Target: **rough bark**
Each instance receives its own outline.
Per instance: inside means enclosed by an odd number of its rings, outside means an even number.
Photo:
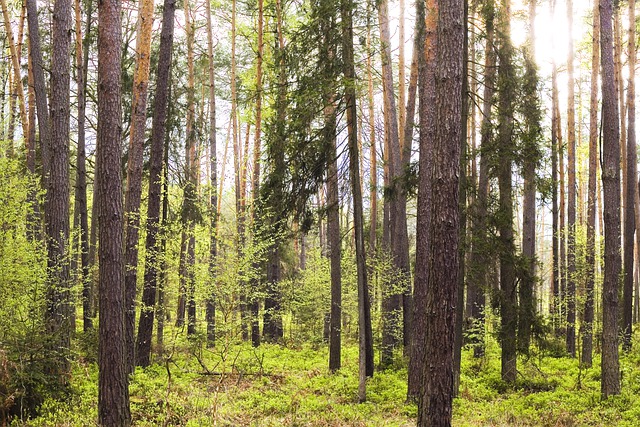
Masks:
[[[121,116],[121,86],[120,82],[121,68],[121,2],[117,0],[101,0],[98,7],[98,58],[98,78],[101,83],[98,88],[98,145],[97,152],[99,168],[96,173],[99,187],[99,268],[100,298],[99,333],[99,385],[98,406],[99,424],[106,426],[127,426],[131,424],[131,416],[129,407],[128,376],[126,361],[127,354],[125,346],[124,266],[123,245],[124,215],[122,203],[122,179],[120,166],[122,121]]]
[[[330,106],[326,108],[325,115],[328,127],[331,131],[332,147],[327,173],[327,235],[329,243],[329,252],[331,271],[331,303],[329,349],[329,369],[333,371],[340,369],[341,363],[342,295],[341,270],[341,241],[339,217],[338,159],[335,132],[336,124],[335,107]]]
[[[619,137],[619,114],[616,96],[614,77],[613,42],[612,22],[613,18],[613,0],[600,0],[600,7],[602,90],[603,125],[603,157],[602,172],[605,238],[604,259],[604,277],[602,289],[602,310],[603,316],[601,393],[604,398],[620,393],[620,382],[618,344],[618,287],[621,264],[620,248],[621,244],[620,225],[620,160]]]
[[[432,187],[437,183],[439,191],[434,191],[432,195],[430,234],[430,256],[428,260],[427,310],[428,326],[423,352],[423,362],[426,368],[418,412],[418,426],[451,426],[453,391],[453,353],[454,329],[459,268],[459,190],[460,138],[462,134],[462,98],[464,47],[464,4],[462,0],[440,0],[439,5],[437,40],[438,47],[435,72],[436,104],[436,124],[433,151],[433,167],[431,171]]]
[[[47,265],[49,271],[48,280],[46,321],[49,332],[53,338],[51,343],[57,354],[56,358],[62,373],[70,369],[65,353],[69,350],[70,343],[72,306],[69,255],[69,150],[70,122],[70,51],[72,27],[72,4],[70,0],[57,0],[54,5],[53,34],[53,46],[51,70],[51,140],[49,156],[49,176],[46,184],[45,209],[45,218],[48,260]]]

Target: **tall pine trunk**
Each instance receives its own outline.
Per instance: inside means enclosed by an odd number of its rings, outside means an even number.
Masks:
[[[98,412],[100,425],[108,426],[127,426],[131,424],[128,389],[127,352],[125,347],[124,262],[123,246],[124,214],[122,203],[122,179],[120,166],[122,121],[121,116],[121,2],[117,0],[104,0],[99,2],[98,45],[98,78],[101,83],[98,89],[98,144],[97,148],[98,166],[96,173],[99,190],[99,268],[100,283],[99,354],[98,358],[99,370]]]
[[[612,23],[613,19],[613,0],[601,0],[600,5],[602,88],[603,128],[603,152],[602,177],[604,196],[604,221],[605,233],[603,294],[602,299],[603,326],[602,335],[602,364],[601,393],[604,398],[620,393],[620,382],[618,344],[618,285],[621,268],[620,202],[620,172],[619,117],[614,78],[613,39]]]

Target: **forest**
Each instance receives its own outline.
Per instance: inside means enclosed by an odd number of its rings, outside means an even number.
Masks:
[[[640,352],[636,327],[640,318],[640,187],[636,141],[637,1],[633,0],[313,0],[2,0],[0,83],[0,424],[9,426],[638,426],[640,417]]]

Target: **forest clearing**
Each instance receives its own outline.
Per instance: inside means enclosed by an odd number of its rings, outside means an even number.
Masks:
[[[0,424],[21,426],[454,426],[632,426],[640,424],[640,352],[636,327],[640,319],[640,191],[636,137],[637,1],[633,0],[393,0],[2,0],[0,98]]]

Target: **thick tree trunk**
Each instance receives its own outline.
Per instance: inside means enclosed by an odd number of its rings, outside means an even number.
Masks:
[[[149,172],[149,185],[147,219],[146,254],[144,282],[136,346],[136,366],[148,366],[150,362],[151,343],[158,276],[158,264],[159,258],[157,240],[159,225],[163,155],[163,147],[168,101],[168,93],[172,52],[176,0],[164,0],[159,56],[153,114]]]
[[[428,260],[427,312],[428,328],[423,349],[423,362],[426,368],[418,412],[418,426],[451,426],[453,391],[453,348],[458,274],[459,214],[458,185],[460,154],[460,144],[451,141],[460,141],[462,133],[462,99],[464,48],[464,4],[462,0],[440,0],[439,4],[437,43],[438,47],[435,74],[436,123],[431,176],[432,186],[437,183],[439,189],[432,194],[430,233],[430,256]]]
[[[603,155],[602,176],[604,195],[604,221],[605,233],[603,297],[602,365],[601,392],[604,398],[620,393],[620,382],[618,344],[618,284],[621,267],[620,242],[620,162],[619,135],[619,115],[614,81],[613,38],[612,24],[613,16],[613,0],[601,0],[600,7],[602,86],[603,130]]]
[[[594,299],[595,265],[595,239],[596,205],[596,173],[598,158],[598,90],[599,65],[600,59],[598,45],[600,36],[599,13],[598,1],[596,1],[593,10],[592,54],[591,77],[590,112],[589,145],[589,167],[587,213],[586,269],[585,298],[583,320],[581,325],[582,347],[581,363],[588,368],[592,365],[593,345]]]
[[[125,346],[124,266],[123,245],[124,215],[122,203],[122,179],[120,166],[121,152],[120,144],[122,127],[120,82],[121,68],[121,2],[117,0],[101,0],[99,4],[98,78],[101,83],[98,89],[98,143],[97,154],[99,168],[96,172],[99,189],[99,260],[100,291],[99,348],[99,387],[98,406],[99,424],[107,426],[127,426],[131,424],[131,417],[129,408],[128,377],[126,361],[127,354]]]
[[[70,342],[72,305],[68,247],[69,247],[69,144],[70,128],[70,52],[72,25],[72,9],[70,0],[57,0],[54,5],[53,34],[53,45],[51,73],[51,149],[49,153],[49,176],[46,187],[45,206],[45,217],[49,275],[48,280],[46,320],[49,331],[53,338],[52,344],[59,355],[57,362],[63,373],[70,369],[65,352],[69,350]]]

